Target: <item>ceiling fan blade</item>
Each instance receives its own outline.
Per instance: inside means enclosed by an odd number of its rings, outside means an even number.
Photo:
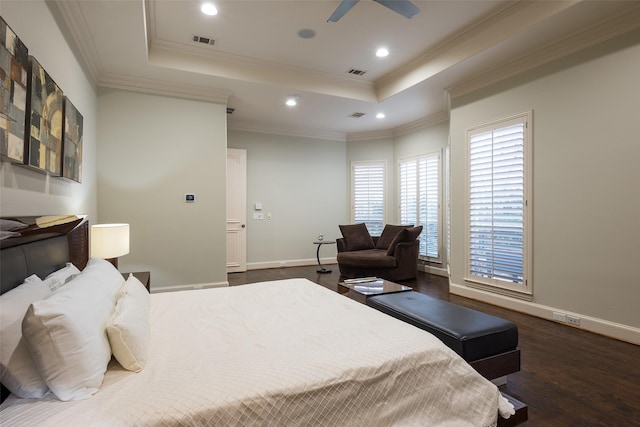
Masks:
[[[344,16],[359,0],[343,0],[339,6],[329,18],[326,22],[336,22]]]
[[[409,19],[411,18],[420,12],[420,9],[413,4],[408,0],[373,0],[378,3],[396,12]]]

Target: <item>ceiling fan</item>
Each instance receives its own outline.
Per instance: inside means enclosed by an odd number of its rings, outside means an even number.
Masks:
[[[420,9],[418,8],[408,0],[373,0],[376,2],[392,10],[409,19],[419,13]],[[339,6],[329,18],[326,22],[336,22],[344,16],[359,0],[343,0]]]

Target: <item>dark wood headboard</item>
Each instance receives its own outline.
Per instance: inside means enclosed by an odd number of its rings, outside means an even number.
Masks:
[[[44,229],[39,232],[31,232],[19,237],[3,240],[0,252],[0,295],[14,288],[22,283],[24,279],[30,275],[35,274],[44,279],[47,275],[60,268],[64,267],[67,262],[71,262],[82,270],[87,264],[89,257],[88,239],[89,231],[89,225],[88,220],[79,218],[77,220],[66,224],[62,227]]]
[[[77,220],[64,224],[40,230],[34,228],[26,231],[23,236],[0,241],[0,294],[7,292],[23,283],[24,279],[32,274],[36,274],[43,279],[49,274],[65,266],[67,262],[71,262],[81,270],[86,266],[89,256],[88,238],[89,234],[89,222],[85,219],[78,218]],[[10,394],[4,385],[0,385],[0,404]]]

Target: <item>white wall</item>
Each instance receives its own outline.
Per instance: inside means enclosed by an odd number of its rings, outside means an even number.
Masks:
[[[125,222],[131,225],[131,253],[119,259],[119,271],[151,271],[151,286],[154,291],[194,284],[227,284],[226,277],[226,106],[198,101],[110,89],[100,89],[98,100],[98,201],[100,222]],[[188,204],[184,202],[184,193],[196,193],[196,203]]]
[[[640,281],[637,270],[640,236],[640,142],[638,136],[638,117],[640,101],[640,31],[620,38],[474,94],[453,100],[451,116],[452,196],[452,291],[485,298],[481,293],[472,293],[464,285],[465,175],[467,148],[464,134],[468,127],[531,109],[533,113],[533,304],[520,304],[505,297],[494,302],[549,317],[552,309],[575,313],[583,317],[583,327],[631,340],[640,340]]]
[[[92,81],[83,71],[82,66],[67,43],[52,14],[43,0],[21,1],[1,0],[0,5],[0,14],[28,48],[29,54],[34,56],[73,103],[83,116],[83,152],[82,183],[78,183],[40,173],[18,165],[4,162],[0,162],[0,216],[8,216],[58,214],[88,214],[90,221],[95,222],[97,215],[96,186],[96,132],[97,114],[96,89]]]
[[[307,265],[316,263],[316,247],[313,242],[321,232],[327,241],[341,236],[338,225],[348,222],[347,200],[346,148],[344,142],[301,137],[284,136],[253,132],[229,130],[228,135],[228,148],[247,149],[247,269],[279,267],[283,261],[286,265]],[[252,220],[255,202],[263,203],[263,213],[272,213],[272,220]],[[323,245],[320,255],[324,261],[336,260],[336,245]]]

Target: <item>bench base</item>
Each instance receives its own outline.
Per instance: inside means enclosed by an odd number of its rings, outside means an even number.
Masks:
[[[475,370],[486,378],[490,380],[498,378],[520,371],[520,349],[514,350],[477,360],[468,362]]]
[[[507,419],[501,418],[503,417],[498,417],[497,427],[513,427],[525,422],[528,420],[528,406],[524,403],[504,393],[501,393],[503,397],[507,399],[514,407],[515,411],[514,415]]]

